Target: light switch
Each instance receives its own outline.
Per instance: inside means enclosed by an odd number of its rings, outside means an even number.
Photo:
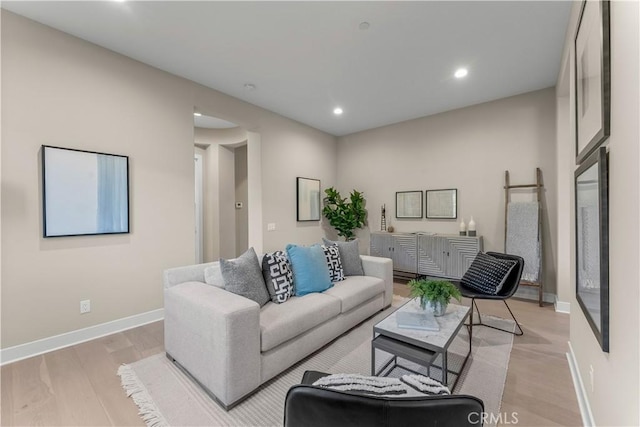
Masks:
[[[274,223],[268,223],[267,226],[267,231],[275,231],[276,229],[276,224]]]

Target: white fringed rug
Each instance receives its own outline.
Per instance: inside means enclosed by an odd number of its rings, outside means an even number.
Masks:
[[[405,300],[395,297],[393,306],[371,318],[262,386],[257,392],[229,411],[225,411],[162,354],[154,355],[131,364],[121,366],[118,372],[122,380],[123,387],[139,407],[141,416],[149,426],[280,426],[283,422],[284,399],[289,388],[299,383],[305,370],[314,370],[331,373],[358,373],[368,375],[370,367],[370,346],[373,325],[385,317]],[[454,393],[473,395],[483,400],[486,413],[499,413],[513,339],[513,335],[478,326],[474,331],[472,354]],[[483,315],[484,319],[499,327],[513,328],[514,322]],[[454,342],[451,349],[465,349],[463,340],[468,339],[464,329],[458,343]],[[375,359],[382,365],[389,356],[380,352]],[[397,376],[407,372],[397,368],[392,375]],[[455,357],[449,357],[450,367]],[[402,362],[409,367],[410,362]]]

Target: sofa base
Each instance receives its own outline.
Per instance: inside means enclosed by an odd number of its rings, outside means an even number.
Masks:
[[[257,388],[228,405],[224,404],[220,399],[215,396],[216,395],[197,379],[184,367],[174,358],[167,352],[165,352],[166,357],[188,377],[192,381],[198,385],[205,393],[221,407],[226,411],[228,411],[233,408],[240,403],[253,394],[253,393],[259,389]]]
[[[242,402],[261,388],[258,387],[230,404],[225,404],[210,390],[196,378],[169,353],[165,352],[166,357],[177,367],[191,380],[195,383],[213,400],[222,408],[227,412]],[[264,380],[260,385],[263,385],[279,375],[284,373],[293,366],[304,361],[317,353],[353,329],[359,326],[365,321],[387,308],[386,307],[375,311],[354,325],[349,327],[337,336],[327,341],[316,349],[304,357],[293,363],[287,368],[281,371],[268,379]],[[379,299],[376,298],[364,304],[365,306]]]

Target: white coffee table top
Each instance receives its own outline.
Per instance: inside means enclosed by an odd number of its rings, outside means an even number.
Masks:
[[[374,327],[374,335],[376,333],[387,336],[424,348],[436,351],[442,351],[446,349],[457,333],[470,311],[470,307],[450,303],[447,308],[446,312],[443,316],[435,317],[440,327],[440,331],[428,331],[415,329],[399,328],[396,321],[396,313],[403,311],[419,313],[424,312],[419,303],[419,298],[414,298],[406,303],[393,313],[378,323]]]

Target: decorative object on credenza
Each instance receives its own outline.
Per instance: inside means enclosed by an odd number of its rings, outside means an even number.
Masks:
[[[467,234],[467,227],[463,218],[462,218],[460,223],[459,226],[459,232],[460,236],[466,236]]]
[[[390,233],[394,232],[395,229],[394,228],[392,225],[390,225],[387,227],[387,231]]]
[[[473,216],[472,215],[468,225],[468,236],[476,236],[476,223],[474,220]]]
[[[297,177],[296,183],[297,193],[297,221],[301,222],[306,221],[320,221],[320,180],[316,179]]]
[[[610,135],[610,89],[611,85],[610,62],[609,1],[583,1],[575,39],[575,79],[576,143],[576,163],[580,164]]]
[[[426,212],[426,218],[431,219],[453,219],[457,218],[457,189],[441,189],[437,190],[426,190],[426,203],[427,207]]]
[[[420,304],[423,309],[428,309],[433,311],[434,316],[443,316],[452,297],[460,301],[461,299],[461,294],[458,288],[449,281],[443,280],[413,279],[407,283],[411,291],[410,296],[420,298]]]
[[[402,219],[417,218],[422,218],[423,214],[423,191],[403,191],[401,192],[396,192],[396,218]]]
[[[347,240],[352,240],[355,236],[354,230],[362,227],[366,224],[367,214],[365,207],[366,202],[362,193],[354,189],[350,194],[349,200],[342,198],[339,192],[335,188],[331,187],[325,190],[324,207],[322,212],[329,222],[336,230],[339,236],[343,237]]]
[[[381,231],[387,231],[386,216],[386,209],[384,203],[381,208]]]
[[[42,160],[43,198],[43,237],[51,237],[129,233],[129,208],[128,157],[124,156],[43,145],[41,149]]]
[[[576,258],[576,298],[603,351],[609,352],[609,284],[608,195],[608,161],[606,147],[601,147],[588,158],[583,163],[575,172]]]

